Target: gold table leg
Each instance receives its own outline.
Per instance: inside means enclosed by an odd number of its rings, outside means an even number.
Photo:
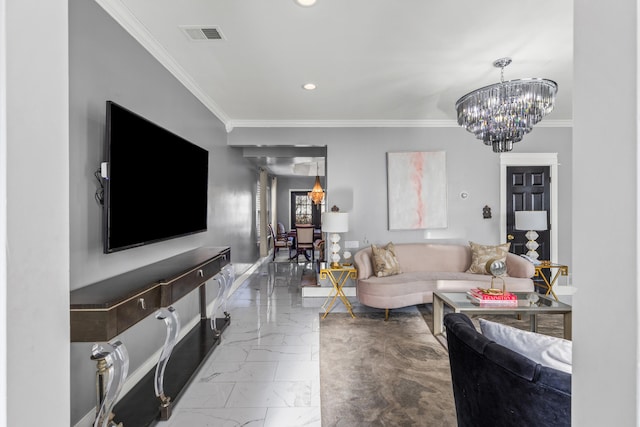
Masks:
[[[344,293],[343,288],[348,278],[355,278],[355,271],[351,270],[338,270],[338,277],[335,276],[333,270],[321,270],[321,278],[328,277],[333,286],[334,294],[330,294],[327,298],[327,300],[332,297],[331,301],[328,307],[325,308],[325,312],[322,319],[326,318],[326,317],[333,307],[338,297],[341,298],[340,299],[347,309],[352,318],[356,317],[352,310],[352,305]],[[326,305],[326,300],[324,305]]]
[[[550,282],[541,270],[536,269],[536,274],[534,275],[542,278],[543,282],[546,287],[546,291],[545,296],[552,295],[557,302],[559,300],[557,296],[553,290],[553,287],[556,283],[560,275],[564,276],[568,275],[568,266],[551,266],[546,268],[552,269],[553,268],[558,268],[555,274]]]

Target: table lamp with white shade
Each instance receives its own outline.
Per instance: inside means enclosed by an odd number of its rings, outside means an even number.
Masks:
[[[515,230],[528,230],[525,235],[528,240],[525,246],[529,249],[526,255],[532,259],[537,260],[539,256],[536,250],[540,245],[535,241],[539,236],[536,231],[543,231],[547,230],[547,211],[515,211]]]
[[[331,242],[330,249],[332,253],[331,258],[331,268],[339,268],[340,254],[339,256],[340,247],[338,243],[340,241],[340,237],[339,233],[343,233],[348,231],[348,213],[334,211],[322,213],[322,231],[325,232],[330,233],[329,240]]]

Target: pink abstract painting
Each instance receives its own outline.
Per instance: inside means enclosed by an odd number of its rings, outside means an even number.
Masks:
[[[388,198],[389,230],[399,230],[437,228],[447,228],[446,154],[443,150],[439,152],[405,152],[387,153],[388,173]]]

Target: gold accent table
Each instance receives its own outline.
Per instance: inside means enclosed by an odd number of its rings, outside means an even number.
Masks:
[[[569,268],[567,265],[558,264],[552,263],[548,261],[541,261],[541,264],[535,266],[535,270],[534,277],[538,277],[542,278],[542,282],[537,283],[545,287],[546,287],[546,291],[545,296],[548,296],[550,294],[558,301],[557,296],[553,290],[553,287],[556,283],[560,275],[564,276],[568,276]],[[557,270],[551,279],[551,282],[543,273],[542,269],[549,269],[550,271],[553,269],[557,269]]]
[[[356,317],[352,310],[352,306],[342,289],[348,278],[356,279],[357,275],[357,270],[351,266],[343,266],[336,268],[321,268],[319,272],[319,276],[321,280],[329,279],[333,286],[334,292],[329,294],[322,307],[326,310],[322,318],[324,320],[333,307],[338,297],[339,297],[342,302],[352,317],[352,319]],[[332,298],[328,308],[326,305],[330,298]]]

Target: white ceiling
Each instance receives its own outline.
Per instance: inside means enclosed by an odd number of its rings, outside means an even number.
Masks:
[[[572,118],[573,2],[568,0],[318,0],[313,7],[301,7],[291,0],[96,0],[215,114],[223,121],[229,131],[235,127],[296,126],[455,126],[455,101],[471,90],[500,81],[500,71],[491,65],[495,59],[507,56],[514,60],[505,70],[505,80],[533,77],[550,78],[559,85],[556,108],[538,126],[569,125]],[[181,28],[186,26],[218,27],[225,39],[213,41],[191,41]],[[317,85],[316,91],[305,91],[300,87],[309,81]]]

